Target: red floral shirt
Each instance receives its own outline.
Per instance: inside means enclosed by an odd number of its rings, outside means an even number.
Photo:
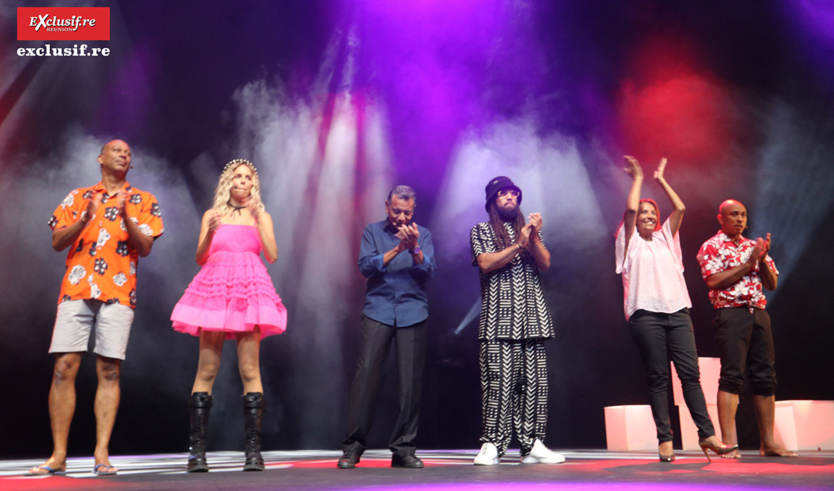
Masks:
[[[703,280],[712,275],[732,268],[741,265],[748,260],[756,245],[756,241],[741,236],[738,247],[724,232],[720,231],[701,246],[696,258],[700,264]],[[724,289],[709,289],[709,298],[714,308],[741,307],[752,307],[764,309],[767,302],[762,290],[762,284],[759,272],[759,264],[735,283]],[[766,255],[765,260],[770,269],[778,276],[779,273],[770,257]]]
[[[116,206],[115,198],[108,195],[100,181],[95,186],[73,190],[56,209],[48,224],[52,230],[65,228],[75,223],[87,209],[88,200],[99,191],[103,196],[95,216],[91,219],[70,247],[66,261],[66,271],[62,284],[58,302],[83,299],[97,299],[107,303],[119,303],[135,308],[136,267],[138,262],[138,253],[128,242],[128,232]],[[132,187],[126,182],[120,191],[126,193],[125,212],[144,234],[157,238],[164,232],[161,214],[156,198],[151,194]]]

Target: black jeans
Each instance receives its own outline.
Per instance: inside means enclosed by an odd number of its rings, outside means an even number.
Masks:
[[[719,390],[734,394],[738,394],[743,384],[745,366],[749,367],[754,395],[769,397],[774,395],[777,383],[775,368],[775,353],[769,314],[765,310],[745,307],[716,308],[715,324],[717,328],[717,338],[721,351],[721,369],[719,381]]]
[[[636,311],[629,319],[630,330],[640,352],[647,373],[651,408],[657,429],[658,442],[662,443],[673,439],[668,406],[668,385],[670,373],[667,351],[670,353],[682,385],[684,399],[701,438],[706,438],[715,434],[713,426],[707,411],[705,398],[700,383],[700,376],[693,328],[688,308],[671,314],[650,312],[643,310]]]
[[[363,341],[355,377],[351,388],[348,427],[343,444],[343,451],[353,451],[361,455],[367,447],[367,436],[371,427],[377,398],[384,376],[384,371],[392,341],[396,343],[399,395],[399,416],[389,440],[389,447],[393,453],[401,457],[414,454],[416,449],[414,442],[418,428],[422,387],[422,379],[427,341],[427,321],[405,327],[396,327],[378,322],[362,315],[362,333]]]

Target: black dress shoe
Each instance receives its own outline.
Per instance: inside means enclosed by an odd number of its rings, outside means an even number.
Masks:
[[[360,460],[360,455],[353,451],[345,451],[342,456],[337,463],[337,467],[341,469],[353,469]]]
[[[415,455],[414,454],[402,456],[394,455],[392,456],[391,467],[400,468],[415,468],[413,469],[423,468],[424,466],[423,462]]]

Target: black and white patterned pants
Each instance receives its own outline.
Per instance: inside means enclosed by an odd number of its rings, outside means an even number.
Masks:
[[[522,455],[528,453],[537,438],[544,441],[547,417],[548,401],[548,386],[545,348],[543,339],[531,340],[480,340],[480,355],[483,431],[481,441],[493,443],[498,448],[499,456],[504,455],[511,441],[514,428],[521,448]]]

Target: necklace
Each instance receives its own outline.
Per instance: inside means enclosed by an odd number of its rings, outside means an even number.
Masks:
[[[238,215],[242,216],[241,210],[247,207],[245,206],[247,205],[239,206],[235,206],[230,199],[227,203],[229,207],[233,208],[233,210],[230,214],[234,214],[236,211]]]

